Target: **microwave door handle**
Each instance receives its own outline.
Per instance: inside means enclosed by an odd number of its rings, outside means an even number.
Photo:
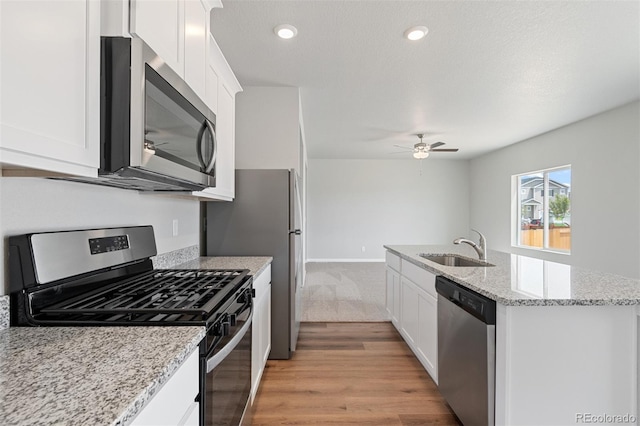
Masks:
[[[196,149],[197,155],[200,166],[204,169],[206,169],[207,165],[204,160],[203,158],[202,151],[202,143],[204,134],[207,127],[205,123],[203,123],[198,131]]]
[[[206,173],[210,173],[215,165],[217,157],[217,140],[215,130],[212,123],[208,120],[205,119],[206,126],[210,133],[213,145],[213,149],[205,170]]]

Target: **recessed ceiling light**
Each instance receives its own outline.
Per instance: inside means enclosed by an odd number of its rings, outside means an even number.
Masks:
[[[276,26],[274,29],[274,33],[277,35],[281,38],[286,39],[290,39],[296,36],[298,31],[297,30],[294,26],[287,24],[283,24]]]
[[[426,36],[428,32],[428,28],[424,26],[415,26],[408,29],[404,32],[404,37],[412,41],[420,40]]]

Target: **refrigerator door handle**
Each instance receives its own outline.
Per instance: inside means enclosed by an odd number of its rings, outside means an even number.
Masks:
[[[289,231],[289,234],[301,235],[301,231],[300,229],[297,229]]]

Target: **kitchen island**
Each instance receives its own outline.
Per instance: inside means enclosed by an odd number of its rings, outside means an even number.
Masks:
[[[436,342],[433,336],[438,324],[417,324],[404,311],[421,313],[423,304],[428,314],[417,318],[431,321],[438,316],[432,313],[436,294],[432,283],[415,282],[435,279],[435,275],[441,275],[497,302],[496,333],[495,424],[564,425],[586,423],[588,419],[631,419],[627,423],[636,424],[638,412],[638,306],[640,302],[640,280],[527,257],[489,250],[486,261],[495,266],[479,267],[455,267],[441,265],[423,258],[420,254],[457,254],[477,260],[475,252],[468,246],[446,245],[417,245],[413,246],[389,245],[387,249],[387,282],[397,275],[399,291],[388,293],[398,309],[389,309],[394,322],[404,337],[415,337],[415,341],[408,341],[420,359],[437,382]],[[425,297],[420,295],[420,286],[428,290]],[[421,342],[423,334],[430,345]],[[420,302],[413,303],[416,293]],[[423,298],[433,302],[422,304]]]

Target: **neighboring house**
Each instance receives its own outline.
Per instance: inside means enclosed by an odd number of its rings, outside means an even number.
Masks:
[[[542,177],[528,177],[522,179],[520,186],[520,195],[522,210],[522,219],[542,219],[543,213],[544,181]],[[563,195],[570,198],[570,186],[553,180],[549,178],[549,201],[553,200],[558,195]]]

